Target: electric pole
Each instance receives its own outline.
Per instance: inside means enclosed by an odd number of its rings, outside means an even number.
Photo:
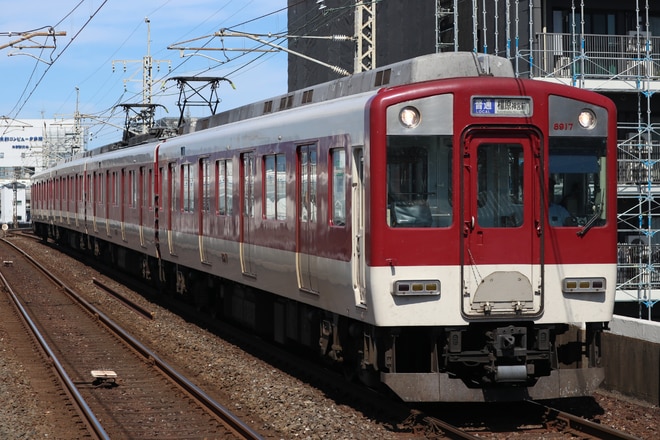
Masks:
[[[152,106],[153,86],[153,66],[162,63],[166,63],[170,64],[170,60],[153,60],[150,53],[150,20],[147,16],[144,21],[147,25],[147,54],[140,60],[115,60],[112,62],[113,72],[115,68],[115,63],[122,63],[124,67],[124,72],[126,72],[126,67],[127,63],[142,63],[142,93],[143,97],[142,102],[146,112],[152,112],[148,115],[143,115],[142,119],[149,123],[142,125],[143,132],[146,133],[153,124],[154,117],[153,113],[155,108]],[[129,80],[124,80],[125,84]]]

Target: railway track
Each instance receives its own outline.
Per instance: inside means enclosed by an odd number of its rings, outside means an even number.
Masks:
[[[540,402],[527,401],[496,405],[484,404],[473,404],[457,405],[453,409],[443,405],[426,413],[419,411],[414,413],[417,425],[427,425],[427,432],[440,433],[448,438],[459,439],[501,439],[513,437],[522,440],[528,439],[535,440],[540,438],[557,439],[563,438],[589,440],[641,440],[640,437],[597,423],[579,415],[557,409]],[[440,419],[434,414],[441,413]]]
[[[1,273],[6,292],[14,299],[25,321],[34,332],[44,350],[45,356],[57,370],[66,390],[61,401],[62,409],[74,404],[77,409],[71,416],[71,426],[86,433],[77,437],[104,438],[222,438],[250,439],[261,438],[259,434],[206,394],[141,343],[119,327],[109,318],[24,252],[3,239],[2,244],[3,267]]]
[[[401,438],[435,438],[459,438],[464,439],[487,438],[496,439],[507,438],[508,433],[515,434],[517,438],[568,438],[623,439],[628,440],[636,438],[625,433],[612,430],[605,426],[547,407],[532,406],[537,415],[524,416],[517,413],[518,422],[499,426],[494,422],[485,420],[484,413],[472,406],[465,408],[465,415],[471,420],[457,420],[446,416],[445,412],[421,411],[411,410],[407,405],[399,405],[374,393],[372,398],[367,398],[367,390],[357,388],[353,385],[348,385],[339,377],[330,381],[328,371],[315,375],[313,364],[297,359],[293,360],[290,355],[260,340],[248,337],[252,342],[237,342],[240,347],[248,347],[248,351],[291,374],[301,377],[312,386],[322,389],[324,393],[337,401],[349,401],[363,412],[385,414],[380,420],[391,419],[395,431],[401,432]],[[176,304],[177,313],[183,315],[185,319],[235,342],[241,339],[240,330],[234,328],[228,332],[227,326],[202,314],[192,306],[187,306],[177,301],[172,301],[166,297],[162,297],[157,301],[162,305],[168,302],[168,307]],[[111,301],[115,308],[129,307],[137,322],[154,320],[155,315],[150,307],[141,307],[112,288],[107,281],[102,281],[90,277],[91,283],[112,295],[118,301]],[[511,412],[508,404],[502,404],[497,407],[505,412],[491,420],[510,418]],[[490,413],[493,409],[493,405],[478,407]],[[104,307],[106,313],[112,314],[112,310]],[[513,413],[524,412],[513,409]],[[373,403],[364,403],[369,399]],[[459,408],[455,412],[463,412]],[[484,421],[480,426],[478,421]]]

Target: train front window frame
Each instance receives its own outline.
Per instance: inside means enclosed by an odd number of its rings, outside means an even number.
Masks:
[[[435,228],[452,226],[453,221],[452,180],[453,147],[451,135],[421,135],[417,136],[401,135],[387,135],[387,210],[386,219],[387,225],[393,228]]]
[[[581,137],[551,137],[549,144],[548,210],[548,221],[551,227],[582,227],[586,225],[603,226],[607,220],[606,212],[607,170],[607,140],[603,138]]]

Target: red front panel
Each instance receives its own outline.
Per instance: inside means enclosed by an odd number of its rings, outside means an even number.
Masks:
[[[479,264],[522,263],[526,264],[587,263],[616,263],[616,250],[613,244],[616,231],[615,109],[609,100],[594,93],[569,87],[528,80],[485,77],[441,80],[383,90],[371,101],[369,110],[370,138],[366,173],[368,177],[367,261],[370,266],[427,266],[467,264],[472,257]],[[392,171],[400,173],[404,159],[398,159],[399,166],[392,169],[392,145],[395,141],[405,146],[431,145],[424,140],[433,136],[450,139],[452,156],[447,174],[449,188],[445,188],[439,171],[424,171],[437,177],[422,176],[428,183],[415,197],[446,191],[448,195],[449,223],[434,222],[431,226],[421,223],[397,228],[392,223]],[[584,191],[581,214],[575,214],[574,224],[552,225],[548,222],[550,176],[565,176],[565,191],[578,174],[590,189]],[[432,111],[421,114],[421,124],[426,124],[424,136],[416,136],[414,129],[409,130],[411,141],[402,142],[387,132],[395,122],[387,108],[418,103],[422,99]],[[509,114],[476,114],[473,97],[511,97],[515,104]],[[585,143],[587,150],[600,141],[603,150],[584,163],[594,163],[601,168],[600,177],[586,169],[570,170],[570,151],[574,146],[577,163],[585,158],[578,147]],[[570,126],[564,122],[573,117],[572,110],[593,106],[601,119],[596,131],[583,130],[576,123]],[[433,110],[433,99],[450,95],[452,105]],[[530,103],[530,108],[517,113],[516,98],[521,96]],[[597,220],[585,228],[595,211],[602,208],[603,212]],[[429,114],[440,129],[436,135],[429,126]],[[563,104],[553,106],[560,111],[550,112],[555,95]],[[444,215],[436,202],[432,218]],[[419,170],[409,166],[411,176],[420,175]],[[448,125],[450,133],[443,132],[440,128]]]

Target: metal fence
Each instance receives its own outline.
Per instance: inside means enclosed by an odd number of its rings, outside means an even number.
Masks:
[[[619,144],[617,161],[618,165],[618,173],[617,180],[620,185],[647,185],[649,182],[653,184],[660,183],[660,142],[656,141],[641,143],[634,139],[624,141],[620,141]]]
[[[534,54],[534,65],[532,69],[532,75],[536,77],[555,77],[568,78],[579,76],[589,78],[634,80],[641,77],[651,79],[660,78],[660,37],[653,37],[645,33],[631,33],[627,35],[601,35],[593,34],[583,35],[559,33],[542,33],[537,35],[538,46]]]
[[[660,289],[660,245],[642,243],[626,244],[618,243],[617,285],[622,288],[643,285],[651,289]]]

